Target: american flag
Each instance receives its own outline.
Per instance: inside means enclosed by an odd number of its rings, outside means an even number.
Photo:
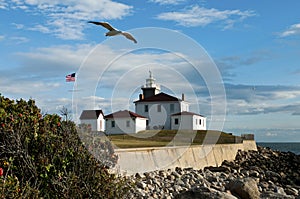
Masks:
[[[74,82],[75,80],[75,73],[73,73],[66,76],[66,82]]]

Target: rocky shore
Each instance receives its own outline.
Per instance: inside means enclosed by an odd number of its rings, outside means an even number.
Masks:
[[[224,161],[220,167],[208,167],[201,170],[196,170],[192,168],[177,168],[173,170],[153,171],[128,177],[132,182],[136,184],[136,188],[132,189],[127,197],[132,198],[162,198],[169,199],[173,198],[180,199],[196,198],[234,199],[254,199],[259,198],[268,199],[281,198],[292,199],[300,199],[300,156],[289,152],[282,152],[276,151],[266,148],[258,147],[258,151],[249,151],[247,152],[239,151],[234,161]]]

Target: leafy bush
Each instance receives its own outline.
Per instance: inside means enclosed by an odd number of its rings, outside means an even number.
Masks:
[[[76,125],[70,121],[62,121],[60,117],[55,114],[42,116],[40,110],[35,104],[35,100],[11,100],[0,95],[0,197],[5,198],[113,198],[124,198],[131,185],[123,178],[109,173],[107,166],[114,166],[117,160],[112,147],[109,142],[98,139],[95,142],[91,136],[89,131],[82,134],[86,144],[84,145],[78,136]],[[98,157],[105,157],[106,162],[102,162],[88,151],[85,147],[92,147],[93,151],[96,151]]]

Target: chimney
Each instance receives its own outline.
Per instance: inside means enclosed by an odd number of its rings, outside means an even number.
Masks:
[[[185,99],[184,93],[182,93],[182,101],[186,100]]]
[[[139,100],[143,100],[144,99],[144,95],[143,94],[139,94]]]

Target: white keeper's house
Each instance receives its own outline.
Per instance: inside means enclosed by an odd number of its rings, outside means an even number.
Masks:
[[[127,133],[125,134],[136,133],[146,129],[146,124],[148,120],[146,117],[142,116],[130,111],[126,110],[122,111],[118,111],[114,113],[105,116],[106,124],[106,128],[105,132],[108,134],[120,134]]]
[[[134,101],[135,107],[135,113],[127,110],[119,111],[104,116],[105,122],[105,130],[101,129],[100,131],[104,131],[108,134],[121,134],[136,133],[142,130],[156,130],[163,129],[186,130],[206,130],[206,117],[189,111],[189,103],[185,100],[184,93],[180,99],[160,91],[160,86],[156,84],[151,72],[150,70],[149,78],[146,79],[146,84],[141,87],[142,91],[138,100]],[[80,119],[81,123],[87,123],[84,116],[86,113],[86,109],[81,113]],[[97,125],[91,126],[93,131],[98,131],[99,127],[95,128]],[[90,124],[94,124],[89,120],[88,120]]]
[[[105,131],[105,124],[104,115],[102,110],[83,110],[83,112],[81,114],[80,119],[81,123],[83,123],[89,125],[93,132],[94,131]]]

